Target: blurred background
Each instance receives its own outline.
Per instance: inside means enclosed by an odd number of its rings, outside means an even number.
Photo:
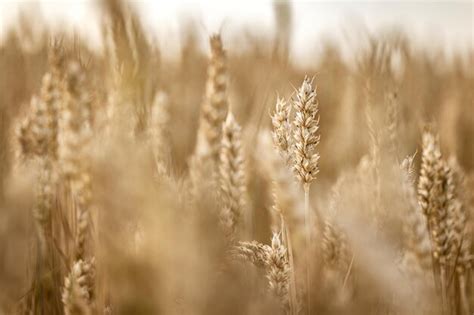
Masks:
[[[473,47],[474,38],[473,25],[474,6],[472,1],[330,1],[316,1],[295,1],[291,3],[292,21],[291,55],[299,62],[308,62],[308,58],[314,58],[321,49],[316,43],[309,43],[312,38],[329,38],[336,41],[341,45],[357,45],[358,41],[350,30],[356,28],[365,29],[371,32],[393,28],[405,31],[415,40],[418,46],[429,50],[441,48],[448,54],[466,52]],[[179,21],[192,19],[201,36],[202,44],[204,48],[207,41],[206,34],[221,31],[226,34],[238,35],[242,27],[255,27],[264,32],[275,32],[274,4],[284,2],[267,0],[251,1],[247,0],[241,1],[158,1],[145,0],[130,2],[142,19],[149,36],[156,37],[165,48],[163,55],[169,57],[175,56],[181,44],[178,37],[184,26]],[[34,23],[45,23],[50,26],[77,33],[82,37],[87,39],[87,44],[97,49],[101,49],[100,30],[101,24],[97,1],[89,0],[75,0],[51,1],[47,0],[27,1],[0,0],[0,38],[4,38],[7,29],[18,24],[21,15],[31,11]],[[230,48],[235,49],[243,46],[229,44]]]
[[[450,139],[457,135],[456,140],[444,142],[469,170],[473,164],[471,154],[474,149],[467,136],[472,135],[471,118],[463,113],[472,106],[473,54],[473,2],[443,1],[438,2],[378,1],[355,2],[333,1],[154,1],[2,1],[0,5],[0,36],[3,92],[0,101],[16,117],[18,109],[38,87],[40,77],[47,67],[47,49],[53,40],[62,40],[68,54],[78,57],[92,71],[91,80],[96,83],[97,102],[105,106],[117,89],[131,92],[124,98],[140,108],[149,108],[157,90],[165,91],[172,101],[171,117],[177,132],[172,133],[173,166],[180,175],[186,171],[186,161],[194,147],[194,130],[198,127],[199,106],[203,98],[210,34],[220,33],[227,53],[229,73],[229,98],[238,120],[252,132],[269,125],[267,114],[273,107],[277,93],[289,96],[293,86],[297,86],[305,74],[317,76],[322,110],[327,116],[322,127],[327,136],[321,145],[329,148],[336,140],[352,165],[359,160],[369,141],[368,134],[363,131],[355,141],[342,133],[366,127],[364,115],[369,93],[367,87],[371,85],[374,113],[383,128],[388,104],[387,95],[395,94],[400,107],[402,142],[408,145],[401,155],[414,151],[420,130],[425,123],[437,121],[444,137]],[[336,170],[338,161],[326,160],[322,153],[322,163],[329,163],[321,175]],[[342,111],[350,117],[343,119]]]

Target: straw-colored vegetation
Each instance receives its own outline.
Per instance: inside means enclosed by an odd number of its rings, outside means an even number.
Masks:
[[[180,57],[169,60],[161,57],[159,45],[149,38],[133,8],[123,2],[101,1],[104,51],[91,51],[81,39],[52,31],[23,19],[0,46],[0,314],[325,314],[470,315],[474,310],[474,224],[474,167],[473,54],[447,57],[417,47],[400,32],[360,35],[360,44],[345,59],[332,41],[315,38],[307,48],[317,47],[312,65],[301,70],[288,54],[292,15],[288,4],[275,5],[277,38],[251,30],[246,37],[221,34],[210,35],[208,54],[197,45],[200,35],[191,22],[182,32]]]

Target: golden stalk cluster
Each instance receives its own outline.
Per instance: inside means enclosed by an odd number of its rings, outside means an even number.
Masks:
[[[133,10],[120,1],[103,0],[106,17],[103,55],[92,53],[86,47],[55,44],[27,52],[13,40],[5,51],[0,44],[0,65],[12,71],[6,60],[19,54],[2,54],[10,49],[21,52],[26,61],[17,61],[27,69],[19,98],[0,81],[0,124],[0,156],[0,226],[0,314],[96,315],[101,314],[319,314],[471,315],[474,307],[473,259],[473,182],[469,114],[462,115],[470,99],[471,76],[465,74],[463,59],[439,69],[425,54],[416,55],[402,36],[369,37],[356,67],[349,67],[328,43],[321,61],[317,92],[314,80],[289,61],[289,5],[276,5],[279,34],[272,58],[268,58],[265,39],[255,38],[249,52],[225,48],[221,34],[210,36],[208,57],[199,48],[195,26],[190,24],[189,37],[184,38],[181,59],[168,62],[160,56],[158,46],[152,45]],[[9,94],[8,101],[28,100],[25,108],[5,110],[3,94]],[[441,105],[435,109],[420,105],[435,102],[440,98],[459,107],[452,111]],[[425,109],[440,125],[422,129]],[[45,69],[34,54],[49,49],[49,59]],[[447,92],[440,92],[439,82],[453,82]],[[289,82],[300,82],[293,90]]]

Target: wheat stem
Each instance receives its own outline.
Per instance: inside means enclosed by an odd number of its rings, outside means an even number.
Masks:
[[[285,234],[285,239],[288,252],[289,263],[291,272],[290,277],[290,314],[296,314],[297,310],[297,304],[296,285],[295,266],[294,262],[293,251],[290,232],[288,227],[284,220],[284,218],[281,214],[280,216],[282,223],[282,230]]]
[[[463,312],[464,315],[468,315],[471,314],[470,311],[469,303],[468,299],[466,295],[466,279],[464,274],[460,274],[459,277],[459,287],[460,293],[461,305]]]
[[[310,214],[309,195],[310,184],[304,184],[305,206],[305,217],[306,251],[305,260],[306,258],[306,276],[307,298],[307,302],[308,314],[311,314],[311,282],[310,284],[311,276],[310,259],[311,237],[311,218]]]

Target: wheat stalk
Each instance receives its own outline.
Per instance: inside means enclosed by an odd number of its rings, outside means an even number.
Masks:
[[[293,136],[292,149],[293,168],[304,189],[305,211],[306,247],[306,271],[307,303],[308,313],[311,313],[311,301],[310,266],[309,259],[311,243],[311,217],[309,199],[310,184],[315,179],[319,169],[318,165],[319,159],[319,155],[316,150],[316,146],[319,144],[320,136],[318,133],[319,127],[319,109],[318,102],[316,98],[316,91],[312,86],[312,81],[309,77],[305,77],[300,89],[296,90],[296,94],[292,101],[292,105],[295,112],[295,117],[293,122],[292,135]]]

